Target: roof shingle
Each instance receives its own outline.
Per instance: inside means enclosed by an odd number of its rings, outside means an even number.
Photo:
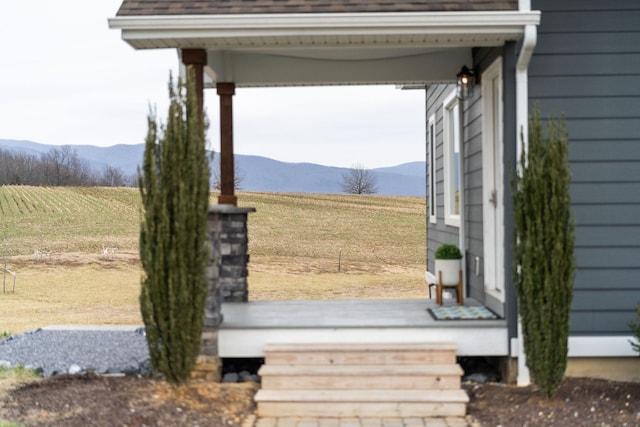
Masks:
[[[124,0],[117,14],[119,16],[172,15],[209,15],[232,14],[309,13],[355,13],[378,12],[407,12],[480,11],[518,10],[518,0],[339,0],[203,0],[199,1],[189,0]]]

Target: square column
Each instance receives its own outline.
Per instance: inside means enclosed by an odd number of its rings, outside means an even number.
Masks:
[[[235,83],[226,82],[228,83],[220,82],[216,86],[220,101],[220,173],[221,193],[219,197],[219,204],[225,204],[237,206],[237,198],[234,193],[235,182],[234,161],[233,134],[233,100],[232,98],[235,93]]]
[[[223,302],[248,302],[248,233],[247,222],[249,213],[255,212],[255,208],[240,208],[228,204],[210,205],[208,216],[208,224],[210,239],[211,251],[209,263],[207,270],[208,290],[205,306],[205,315],[201,343],[201,348],[196,370],[201,372],[198,376],[218,381],[221,370],[221,364],[218,348],[218,329],[223,320],[221,308]]]

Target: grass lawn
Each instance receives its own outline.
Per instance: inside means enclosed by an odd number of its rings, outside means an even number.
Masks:
[[[101,188],[2,186],[0,190],[0,214],[3,220],[0,230],[0,259],[7,262],[7,267],[16,273],[16,293],[2,293],[0,276],[0,333],[18,333],[52,324],[141,324],[138,297],[142,272],[137,251],[140,214],[139,190],[130,188]],[[425,199],[402,197],[239,192],[239,205],[255,207],[257,212],[249,216],[250,262],[249,291],[251,300],[422,298],[427,292],[424,282],[426,241]],[[104,257],[102,247],[118,248],[116,252]],[[33,256],[35,249],[49,253],[38,260]],[[13,277],[6,276],[7,289],[11,290]]]

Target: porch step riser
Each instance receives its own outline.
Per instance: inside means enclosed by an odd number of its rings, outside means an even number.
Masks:
[[[265,363],[272,365],[414,365],[437,364],[455,364],[456,360],[455,351],[439,350],[434,351],[414,351],[405,353],[396,351],[388,351],[352,352],[344,351],[322,352],[307,353],[303,352],[275,352],[265,351]]]
[[[466,403],[429,403],[397,402],[376,402],[372,403],[352,402],[330,403],[323,402],[311,403],[265,402],[258,402],[258,414],[262,417],[366,417],[460,417],[466,416]]]
[[[262,388],[270,390],[321,390],[325,389],[344,390],[361,390],[365,389],[388,390],[412,389],[427,390],[451,390],[460,388],[460,377],[446,377],[442,376],[422,377],[417,376],[411,377],[382,376],[372,377],[350,376],[327,376],[323,377],[313,376],[289,376],[282,375],[274,377],[261,375]]]
[[[456,363],[456,347],[449,343],[413,343],[407,344],[387,343],[355,344],[276,344],[265,347],[265,364],[259,372],[262,379],[262,387],[255,397],[259,416],[288,417],[310,416],[355,417],[428,417],[465,416],[468,397],[460,387],[461,369]]]

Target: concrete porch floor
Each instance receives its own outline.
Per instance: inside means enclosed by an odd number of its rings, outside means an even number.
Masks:
[[[222,308],[224,319],[219,331],[219,351],[221,357],[263,357],[263,346],[269,343],[312,342],[318,343],[363,342],[410,342],[445,341],[457,343],[459,356],[504,356],[509,354],[506,320],[435,320],[426,309],[436,306],[435,300],[423,299],[398,300],[337,300],[263,301],[243,303],[223,303]],[[481,305],[472,299],[465,299],[465,305]],[[456,304],[451,300],[445,300],[445,305]]]

